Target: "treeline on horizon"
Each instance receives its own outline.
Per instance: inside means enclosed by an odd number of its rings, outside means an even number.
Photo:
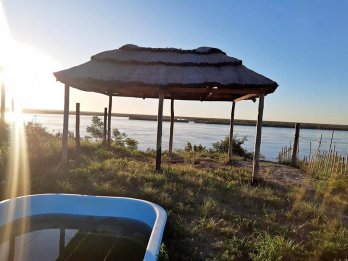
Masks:
[[[182,116],[175,116],[175,122],[183,122],[185,123],[190,122],[208,124],[213,124],[230,125],[230,119],[216,118],[190,117]],[[301,123],[301,128],[304,129],[336,130],[348,131],[348,125],[334,124],[307,123]],[[136,120],[157,121],[157,115],[131,114],[125,113],[112,113],[112,116],[117,117],[127,117],[131,120]],[[263,127],[288,128],[294,128],[296,122],[269,121],[263,121]],[[63,114],[63,110],[34,109],[23,109],[23,113],[52,114]],[[234,119],[234,125],[251,126],[256,126],[256,120]],[[98,116],[102,116],[105,114],[103,112],[81,111],[80,114],[83,115]],[[163,121],[170,121],[170,116],[163,116]],[[75,111],[70,111],[69,114],[71,115],[75,115]]]

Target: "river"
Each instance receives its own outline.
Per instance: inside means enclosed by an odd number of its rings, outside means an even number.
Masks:
[[[174,127],[174,149],[183,149],[188,142],[195,144],[201,144],[207,148],[211,148],[213,143],[222,139],[229,134],[229,126],[227,125],[175,122]],[[125,132],[130,137],[136,139],[139,143],[139,149],[144,150],[148,148],[155,148],[156,144],[156,139],[157,121],[151,121],[131,120],[123,117],[113,117],[111,122],[112,128],[118,128],[121,132]],[[282,147],[293,145],[294,129],[285,128],[262,127],[262,134],[261,153],[266,160],[275,161]],[[322,135],[322,143],[320,150],[329,150],[332,131],[328,130],[320,130],[302,129],[300,132],[300,158],[310,153],[310,141],[313,154],[318,148],[320,136]],[[38,115],[25,114],[25,122],[30,121],[41,124],[50,132],[56,133],[62,132],[63,120],[63,115],[36,114]],[[234,129],[235,138],[247,137],[244,147],[249,151],[253,151],[256,127],[252,126],[240,126],[236,125]],[[334,131],[333,145],[340,154],[347,155],[348,147],[348,131]],[[80,132],[82,137],[88,135],[85,128],[91,124],[91,116],[81,116],[80,121]],[[169,131],[169,122],[163,122],[163,127],[162,146],[163,150],[168,149]],[[75,116],[69,116],[69,131],[75,131]]]

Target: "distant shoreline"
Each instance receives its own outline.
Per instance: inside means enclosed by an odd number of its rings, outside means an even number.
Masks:
[[[230,121],[229,119],[217,118],[190,117],[182,116],[176,116],[175,119],[176,122],[188,122],[208,124],[212,124],[229,125]],[[336,130],[348,131],[348,125],[330,124],[308,123],[301,123],[301,129]],[[127,117],[131,120],[157,121],[157,115],[130,114],[125,113],[112,113],[112,116],[117,117]],[[266,121],[265,121],[263,121],[263,127],[289,128],[294,128],[295,122]],[[57,114],[62,115],[64,110],[33,109],[24,109],[23,112],[33,114]],[[256,120],[249,120],[235,119],[235,125],[248,126],[256,126]],[[81,111],[80,114],[82,115],[97,116],[101,116],[105,115],[101,112]],[[170,121],[170,116],[163,116],[163,121]],[[69,115],[75,115],[75,111],[70,111]]]

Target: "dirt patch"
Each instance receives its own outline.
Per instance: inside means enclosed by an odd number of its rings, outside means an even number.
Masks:
[[[273,162],[260,162],[260,176],[262,180],[268,183],[272,183],[276,185],[286,187],[295,186],[299,186],[303,187],[308,190],[314,190],[311,184],[311,177],[305,173],[300,169],[285,165],[278,164]],[[228,164],[224,163],[220,163],[213,159],[202,158],[200,159],[195,159],[193,163],[195,167],[209,170],[218,168],[222,169],[226,169],[232,166],[240,167],[245,168],[252,172],[252,161],[236,161]],[[168,160],[164,163],[171,165],[179,164],[184,162],[181,160]]]
[[[265,181],[274,183],[278,185],[289,187],[290,186],[299,186],[304,187],[309,190],[312,190],[313,188],[310,183],[311,183],[311,177],[304,172],[300,169],[285,165],[283,165],[271,162],[260,162],[260,177]],[[239,166],[246,167],[252,171],[252,161],[241,161]]]

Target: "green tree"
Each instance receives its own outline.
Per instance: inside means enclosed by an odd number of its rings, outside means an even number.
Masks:
[[[125,140],[127,136],[126,134],[121,132],[116,128],[115,127],[112,131],[112,132],[114,139],[115,145],[118,147],[125,147]]]
[[[92,138],[97,139],[95,140],[103,139],[104,129],[104,124],[102,120],[98,117],[97,116],[93,116],[91,121],[92,121],[91,125],[89,126],[87,126],[86,131],[90,134]]]
[[[138,141],[132,138],[128,137],[125,140],[125,144],[127,148],[128,149],[133,150],[137,150],[138,148]]]

